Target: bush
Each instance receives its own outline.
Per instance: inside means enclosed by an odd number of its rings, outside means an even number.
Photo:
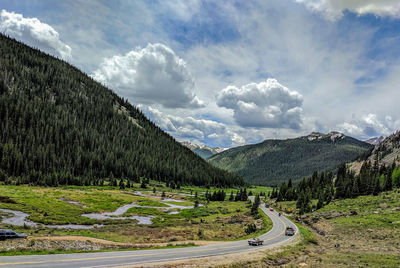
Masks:
[[[254,223],[250,223],[245,230],[246,234],[248,234],[248,235],[257,231],[256,225]]]
[[[202,229],[198,229],[197,235],[199,238],[203,238],[203,230]]]

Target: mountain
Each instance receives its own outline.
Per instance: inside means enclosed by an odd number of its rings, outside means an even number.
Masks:
[[[375,164],[375,163],[379,166],[384,166],[382,165],[388,166],[392,165],[394,160],[398,166],[400,163],[400,131],[397,132],[385,138],[385,139],[375,146],[368,158],[352,162],[349,165],[350,170],[358,174],[365,161],[372,163],[370,164]]]
[[[371,138],[367,140],[365,140],[365,142],[370,144],[372,145],[376,145],[381,143],[385,138],[386,137],[381,136],[379,137],[377,137]]]
[[[397,131],[397,132],[389,136],[377,145],[376,145],[368,159],[372,164],[374,161],[378,161],[379,165],[384,165],[388,166],[390,165],[395,161],[400,162],[400,131]]]
[[[62,61],[0,34],[0,180],[9,183],[24,183],[53,186],[70,184],[81,185],[101,185],[108,180],[115,183],[117,179],[137,181],[142,177],[184,185],[243,186],[243,179],[236,175],[214,167],[177,142],[149,120],[134,106],[76,68]]]
[[[335,170],[340,163],[352,161],[360,157],[367,157],[372,149],[372,145],[344,135],[338,132],[332,132],[327,134],[323,134],[314,132],[309,135],[293,139],[279,140],[266,140],[260,144],[249,145],[233,148],[211,157],[208,161],[215,166],[231,171],[236,172],[241,175],[249,182],[262,185],[271,185],[278,184],[289,179],[296,181],[304,177],[309,176],[315,171]]]
[[[181,142],[181,144],[188,148],[204,159],[207,159],[214,155],[222,152],[228,149],[223,148],[215,147],[212,147],[214,148],[204,145],[199,145],[195,144],[185,141]]]

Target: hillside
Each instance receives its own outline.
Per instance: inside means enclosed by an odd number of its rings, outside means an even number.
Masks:
[[[372,164],[376,162],[378,166],[389,166],[396,162],[396,164],[400,164],[400,131],[397,132],[385,138],[385,139],[375,146],[370,155],[366,160]],[[350,169],[356,173],[359,173],[362,166],[365,161],[364,160],[360,161],[355,161],[349,164]]]
[[[347,136],[337,132],[332,132],[328,134],[314,133],[306,136],[293,139],[281,140],[266,140],[260,144],[249,145],[233,148],[216,155],[210,158],[209,162],[216,166],[227,170],[236,172],[241,175],[249,182],[262,185],[269,185],[278,184],[289,179],[296,181],[304,177],[309,176],[316,170],[320,171],[329,170],[335,170],[340,163],[352,161],[359,157],[365,157],[374,146]]]
[[[188,148],[198,155],[204,159],[207,159],[214,155],[222,152],[226,150],[225,148],[214,147],[210,147],[205,145],[199,145],[184,141],[185,142],[181,142],[181,144]]]
[[[297,221],[305,225],[301,226],[302,241],[297,245],[288,247],[281,253],[269,253],[260,260],[248,265],[238,264],[234,267],[270,267],[277,263],[281,266],[288,267],[294,266],[318,267],[400,267],[400,261],[398,251],[400,243],[400,192],[398,189],[376,195],[362,196],[355,198],[336,200],[322,208],[307,214],[294,216]],[[277,206],[287,209],[296,210],[296,202],[279,202]],[[307,229],[302,226],[306,225]]]
[[[392,135],[386,138],[376,146],[375,147],[372,152],[370,158],[369,156],[368,160],[373,161],[377,160],[380,165],[386,165],[386,166],[390,165],[395,161],[399,162],[400,152],[400,130]]]
[[[143,177],[182,184],[224,186],[243,185],[243,180],[238,176],[221,170],[212,166],[180,144],[150,121],[134,106],[74,67],[60,60],[4,36],[0,34],[0,180],[10,183],[27,183],[39,185],[101,185],[108,180],[115,183],[115,178],[136,181]]]

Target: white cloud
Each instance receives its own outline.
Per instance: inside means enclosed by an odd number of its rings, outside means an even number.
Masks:
[[[326,18],[332,21],[335,21],[339,19],[343,16],[343,12],[347,10],[348,11],[355,13],[359,15],[372,14],[376,16],[383,17],[387,16],[391,17],[400,18],[400,2],[397,0],[295,0],[296,2],[304,4],[307,8],[313,11],[323,13]]]
[[[162,44],[148,44],[146,48],[137,48],[122,56],[117,55],[110,58],[106,58],[97,70],[94,71],[93,78],[115,89],[124,96],[129,98],[133,103],[158,104],[168,108],[200,108],[204,105],[195,94],[195,84],[193,78],[187,69],[185,62],[180,58],[168,47]]]
[[[299,129],[302,122],[301,118],[303,97],[297,91],[292,91],[278,83],[277,79],[267,79],[266,82],[248,84],[241,87],[229,86],[223,89],[217,96],[217,104],[222,107],[234,110],[234,117],[237,123],[243,127],[278,128],[286,128]]]
[[[394,121],[391,116],[387,116],[383,119],[380,119],[377,115],[372,113],[367,113],[369,114],[364,115],[359,118],[355,118],[350,122],[345,122],[338,125],[339,130],[349,135],[361,138],[368,138],[378,136],[388,136],[396,131],[396,130],[400,125],[400,121]]]
[[[174,0],[170,1],[161,1],[161,6],[163,5],[172,12],[179,18],[185,21],[188,21],[193,15],[199,11],[201,4],[202,3],[198,0]]]
[[[237,133],[231,130],[224,124],[215,121],[204,119],[197,119],[189,116],[185,117],[175,116],[161,112],[158,109],[143,105],[137,106],[152,120],[159,126],[177,139],[194,142],[198,144],[218,144],[219,146],[226,147],[237,146],[245,144],[245,139]]]
[[[5,10],[1,10],[0,15],[0,32],[15,38],[31,46],[36,47],[48,53],[67,59],[71,58],[71,48],[60,40],[58,32],[48,24],[43,23],[36,18],[24,18],[23,15],[12,12],[8,12]]]

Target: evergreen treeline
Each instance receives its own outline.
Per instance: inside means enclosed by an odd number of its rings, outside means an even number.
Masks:
[[[205,194],[205,197],[207,201],[224,201],[226,196],[226,194],[224,190],[218,190],[211,193],[208,192],[208,190]]]
[[[395,163],[388,167],[383,165],[379,168],[376,161],[372,166],[370,162],[365,162],[361,168],[360,173],[357,175],[347,169],[344,164],[339,167],[336,182],[335,180],[336,191],[335,198],[353,198],[362,195],[376,195],[383,191],[388,191],[392,190],[395,184],[396,187],[400,187],[400,181],[393,178],[393,173],[396,168]]]
[[[400,187],[400,167],[396,167],[395,163],[388,167],[384,165],[378,167],[377,161],[372,166],[370,162],[366,161],[363,165],[358,175],[356,175],[348,169],[344,163],[339,166],[337,170],[336,179],[334,180],[332,172],[314,172],[311,177],[303,179],[297,186],[293,186],[291,179],[287,184],[283,183],[279,189],[274,188],[270,196],[278,201],[297,201],[296,205],[300,214],[312,211],[311,199],[318,200],[315,209],[318,209],[331,202],[333,198],[339,199],[344,198],[354,198],[361,195],[377,195],[383,191],[389,191],[396,187]]]
[[[215,168],[181,145],[149,120],[135,107],[69,64],[0,34],[0,179],[8,183],[26,183],[51,186],[64,185],[101,185],[105,180],[116,184],[115,180],[140,182],[140,178],[149,178],[161,181],[167,181],[177,185],[210,185],[219,187],[238,186],[245,184],[241,178],[234,174]]]
[[[318,199],[319,204],[317,206],[321,207],[326,204],[329,204],[333,198],[335,193],[333,183],[333,172],[324,172],[318,173],[316,170],[311,177],[305,178],[295,187],[290,179],[287,184],[283,183],[280,187],[279,190],[274,188],[271,194],[271,198],[277,198],[277,201],[297,201],[296,207],[299,209],[300,215],[306,212],[310,212],[312,208],[311,203],[311,199]]]

